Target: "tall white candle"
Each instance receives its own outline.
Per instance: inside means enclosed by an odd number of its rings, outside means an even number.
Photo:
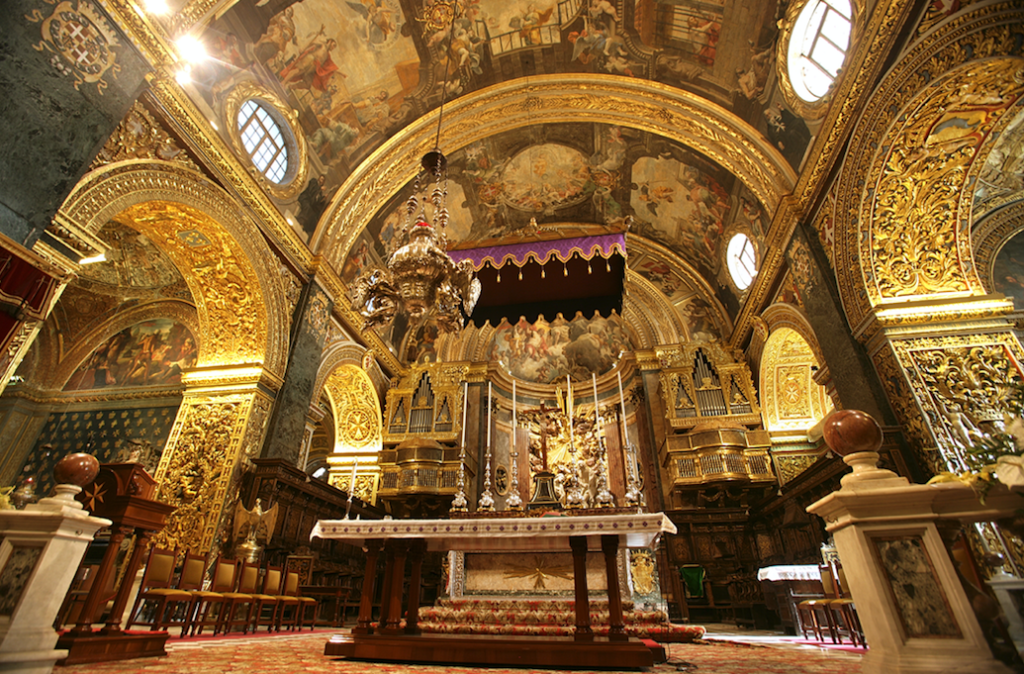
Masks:
[[[623,391],[621,377],[621,373],[617,372],[618,387],[620,399],[620,403],[622,411],[623,421],[625,418],[626,411],[625,407]]]
[[[512,396],[512,450],[515,451],[516,427],[516,381],[513,379]]]
[[[570,448],[573,444],[573,398],[570,375],[567,375],[567,400],[568,422],[569,428]],[[574,458],[575,454],[573,454]]]
[[[358,467],[358,458],[354,459],[353,467],[350,481],[349,498],[351,499],[356,487],[356,479]]]
[[[468,382],[464,382],[464,404],[462,420],[462,439],[461,443],[463,451],[464,451],[466,439],[466,422],[467,418],[468,396]]]
[[[491,444],[491,395],[492,397],[491,383],[488,381],[487,413],[487,448],[490,448]]]
[[[596,384],[596,373],[592,372],[592,381],[593,391],[595,410],[595,424],[597,424],[599,420],[598,401],[597,389]]]

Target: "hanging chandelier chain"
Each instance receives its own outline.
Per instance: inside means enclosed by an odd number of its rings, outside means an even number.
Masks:
[[[443,81],[441,101],[439,106],[438,119],[438,125],[435,138],[435,149],[439,151],[440,147],[439,142],[443,119],[444,106],[446,102],[448,89],[448,80],[450,72],[451,52],[451,47],[453,43],[454,32],[454,28],[459,12],[459,0],[453,0],[452,5],[452,16],[449,28],[448,42],[445,53],[445,73]]]

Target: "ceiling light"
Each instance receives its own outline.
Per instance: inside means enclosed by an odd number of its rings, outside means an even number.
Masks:
[[[106,261],[105,253],[100,253],[100,254],[93,256],[81,258],[79,261],[79,265],[84,265],[96,263]]]
[[[168,14],[171,10],[165,0],[146,0],[144,2],[146,11],[151,14],[160,16]]]
[[[198,38],[190,35],[185,35],[178,39],[176,44],[179,53],[182,58],[189,63],[193,64],[200,63],[206,60],[208,56],[204,46]]]
[[[191,83],[191,68],[187,65],[178,70],[175,75],[175,79],[178,83],[178,84],[183,86]]]

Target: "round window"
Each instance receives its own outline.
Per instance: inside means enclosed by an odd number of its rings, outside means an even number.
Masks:
[[[794,25],[787,51],[788,74],[795,94],[804,102],[813,103],[824,97],[829,91],[845,61],[852,31],[852,8],[849,0],[811,0],[800,12]]]
[[[733,281],[740,290],[747,290],[757,273],[755,252],[753,244],[747,236],[741,233],[733,236],[728,245],[727,252],[727,266]]]
[[[240,106],[237,117],[237,128],[244,148],[259,171],[274,184],[281,185],[288,173],[289,161],[288,148],[280,126],[267,109],[258,101],[249,99]]]

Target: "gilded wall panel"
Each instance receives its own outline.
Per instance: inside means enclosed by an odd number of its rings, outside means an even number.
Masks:
[[[880,373],[907,434],[914,444],[921,444],[929,469],[961,472],[969,467],[965,459],[965,449],[974,445],[980,437],[979,432],[1002,417],[999,401],[1006,386],[1021,379],[1021,360],[1024,353],[1014,334],[1005,333],[900,339],[889,342],[896,363],[885,363],[889,376],[880,368]],[[906,386],[894,386],[893,368],[900,368],[905,374]],[[898,396],[910,393],[916,405]],[[930,448],[939,448],[939,457],[929,455]]]
[[[199,552],[207,552],[213,547],[230,489],[240,470],[240,459],[243,454],[243,443],[254,409],[263,409],[264,420],[268,403],[257,401],[264,397],[256,391],[236,394],[212,396],[187,396],[180,409],[156,474],[159,490],[158,499],[177,508],[169,517],[167,526],[154,540],[163,547],[189,549]]]

